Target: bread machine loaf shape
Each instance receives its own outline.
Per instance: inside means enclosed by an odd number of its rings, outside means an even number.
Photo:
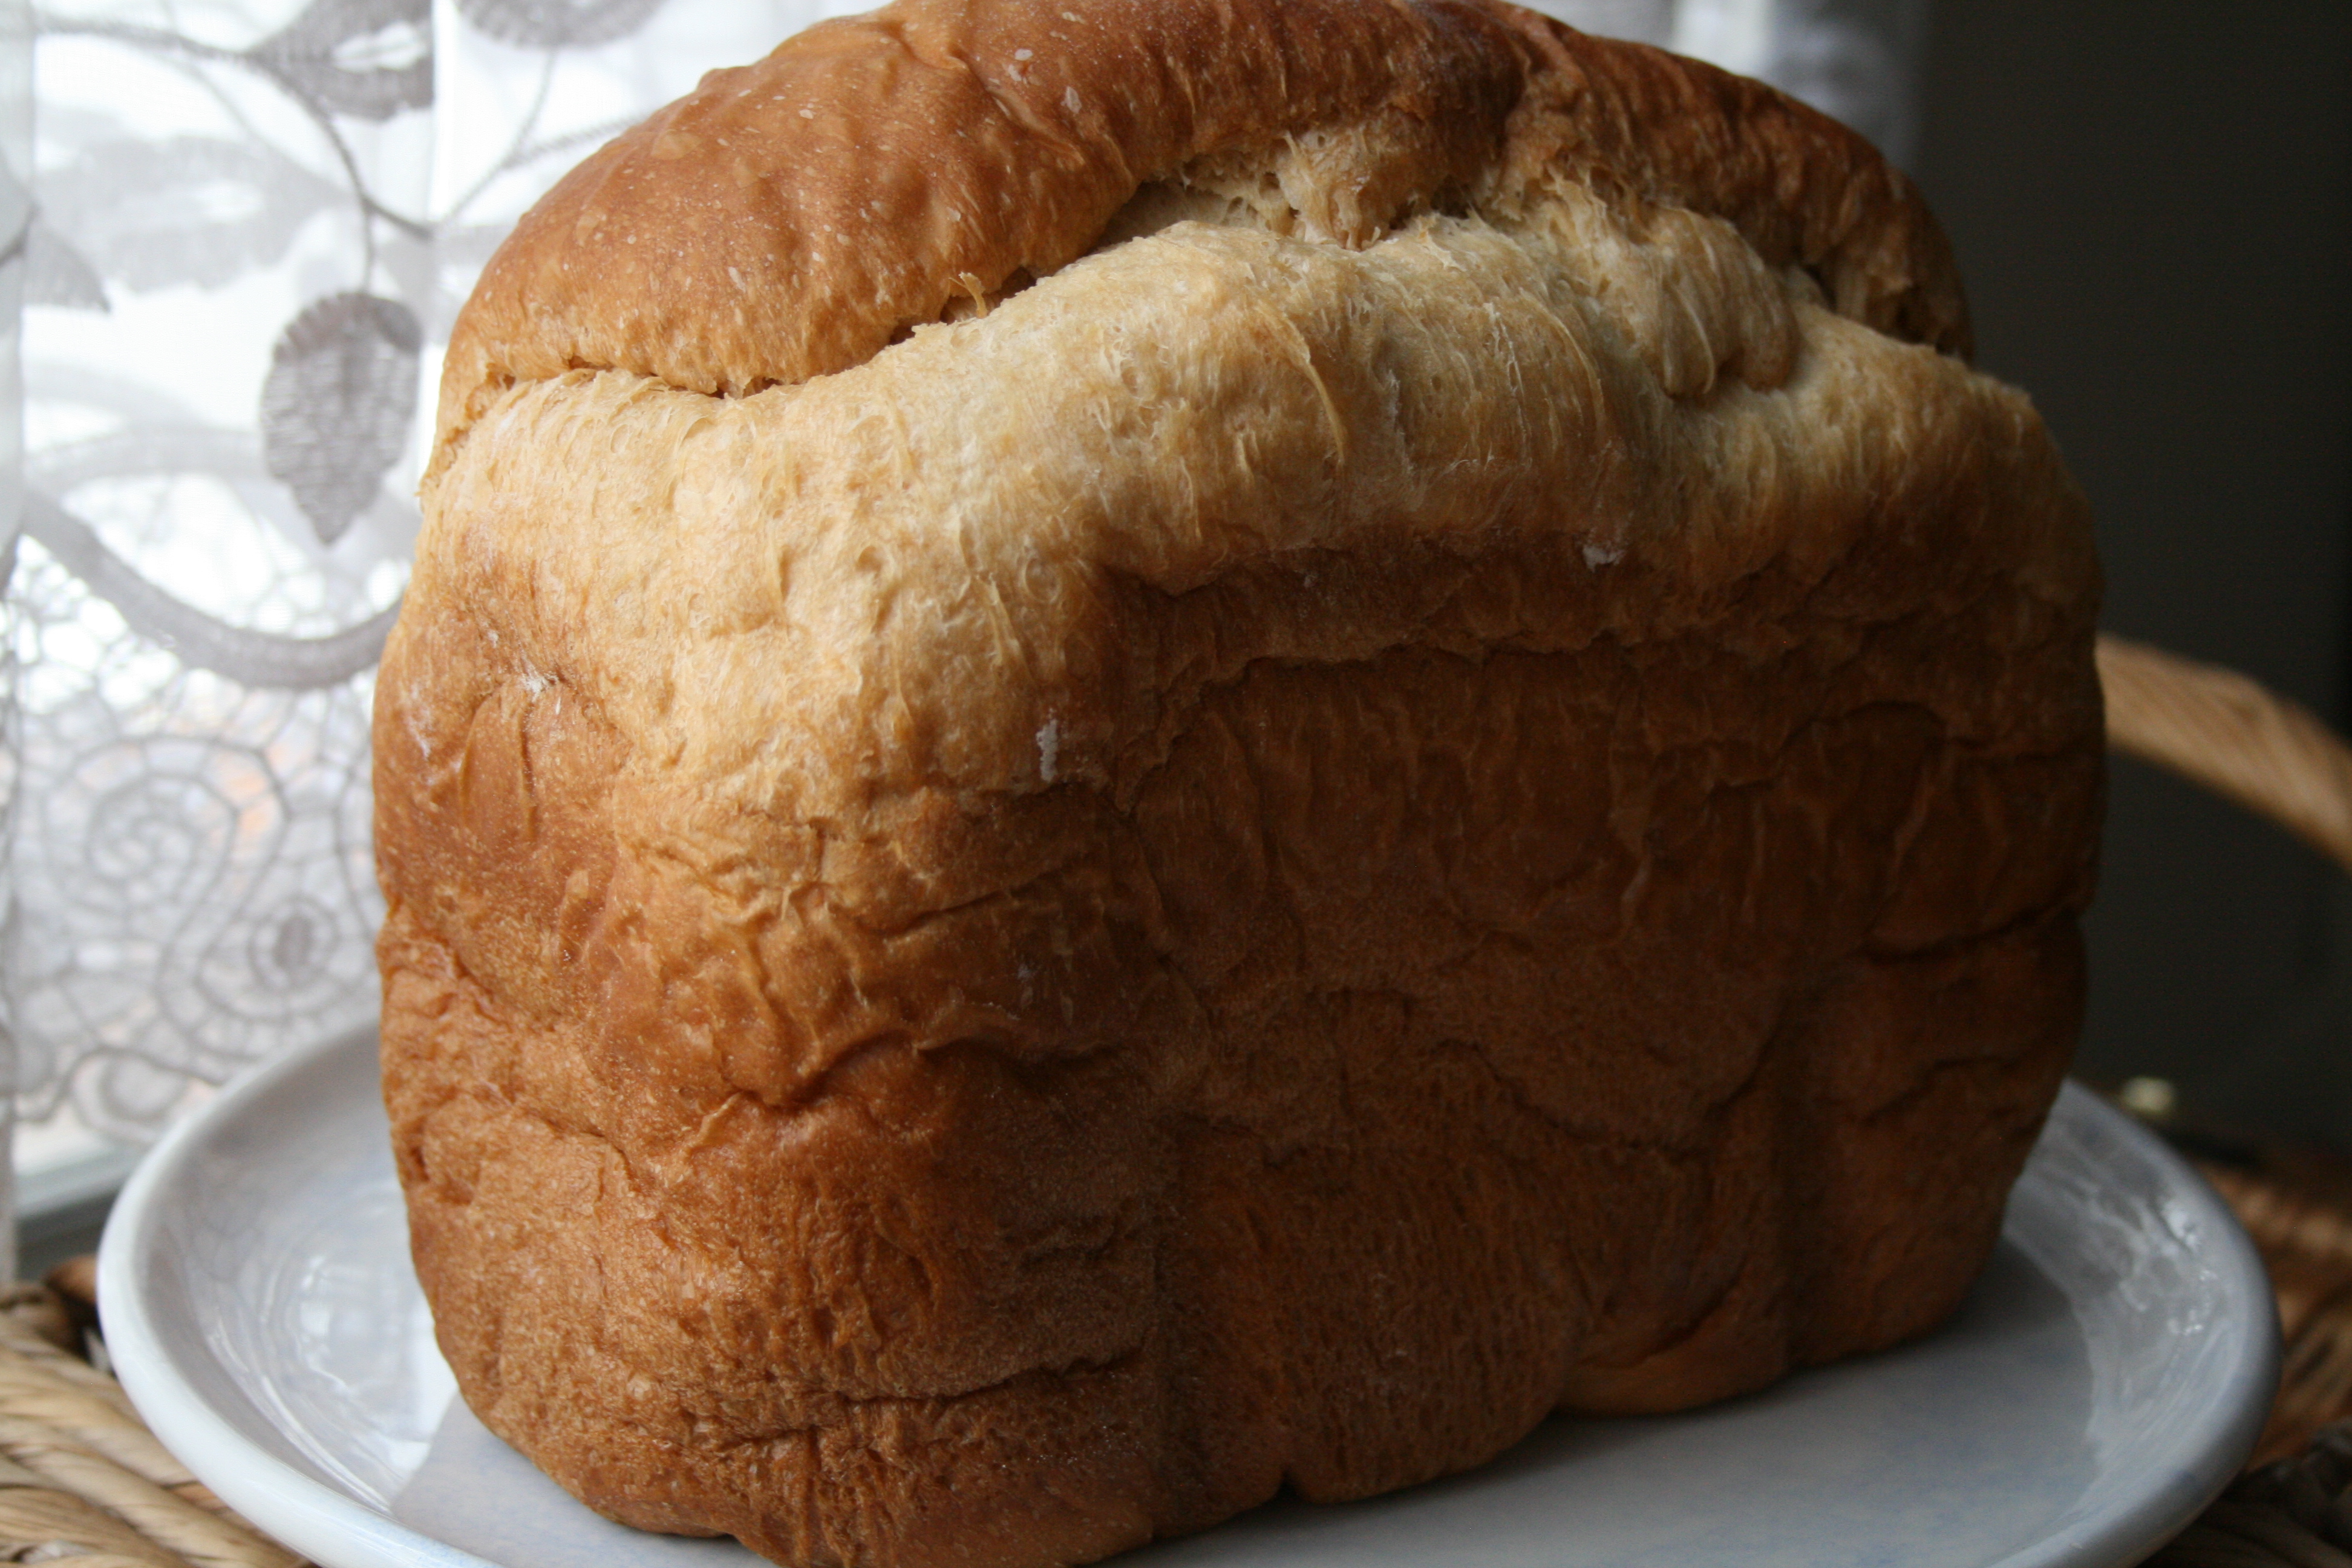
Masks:
[[[2098,581],[2084,506],[2025,398],[1974,371],[1950,252],[1912,184],[1849,132],[1757,84],[1486,0],[910,0],[810,29],[623,134],[554,188],[497,254],[454,331],[415,575],[375,700],[385,1086],[419,1273],[462,1393],[485,1423],[597,1510],[653,1531],[730,1534],[784,1563],[1023,1568],[1082,1562],[1216,1521],[1276,1493],[1351,1500],[1480,1464],[1554,1411],[1670,1412],[1925,1331],[1957,1302],[1984,1258],[2076,1034],[2104,766],[2092,638]]]

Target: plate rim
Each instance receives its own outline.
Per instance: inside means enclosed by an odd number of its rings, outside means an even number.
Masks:
[[[317,1562],[339,1568],[499,1568],[497,1564],[388,1517],[261,1448],[207,1404],[167,1350],[144,1285],[153,1273],[142,1267],[163,1223],[163,1198],[207,1140],[289,1079],[316,1068],[342,1050],[373,1049],[378,1029],[373,1022],[316,1039],[244,1072],[198,1111],[173,1127],[141,1160],[113,1206],[101,1239],[98,1269],[103,1330],[117,1377],[157,1437],[225,1501],[269,1535]],[[2238,1338],[2234,1385],[2210,1406],[2223,1414],[2199,1451],[2211,1458],[2235,1456],[2202,1478],[2185,1470],[2153,1482],[2134,1506],[2063,1528],[1983,1568],[2055,1568],[2059,1564],[2137,1563],[2186,1528],[2231,1481],[2263,1430],[2278,1378],[2283,1349],[2266,1271],[2249,1236],[2209,1183],[2162,1139],[2069,1078],[2053,1106],[2067,1105],[2155,1166],[2188,1206],[2213,1264],[2236,1283],[2252,1282],[2264,1310],[2224,1327]]]
[[[2250,1287],[2255,1311],[2223,1327],[2239,1343],[2234,1383],[2208,1407],[2224,1413],[2201,1448],[2208,1462],[2228,1457],[2200,1479],[2186,1468],[2151,1483],[2135,1505],[2099,1520],[2077,1521],[1985,1568],[2102,1568],[2140,1563],[2188,1528],[2235,1479],[2259,1442],[2279,1388],[2284,1350],[2274,1297],[2266,1267],[2247,1231],[2220,1194],[2186,1158],[2153,1131],[2069,1075],[2051,1110],[2053,1116],[2062,1102],[2163,1172],[2172,1194],[2183,1201],[2213,1263],[2235,1284]]]
[[[274,1539],[314,1562],[342,1568],[499,1568],[496,1564],[415,1530],[302,1473],[251,1442],[205,1401],[166,1351],[143,1286],[152,1272],[140,1267],[162,1222],[159,1197],[209,1135],[291,1077],[377,1037],[377,1025],[369,1023],[316,1040],[249,1069],[231,1081],[214,1100],[168,1131],[141,1161],[115,1202],[101,1237],[97,1271],[101,1328],[117,1378],[159,1440],[231,1507]]]

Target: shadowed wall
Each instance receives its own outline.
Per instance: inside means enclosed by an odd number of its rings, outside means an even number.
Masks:
[[[2279,0],[2242,9],[2113,0],[1942,0],[1931,37],[1918,174],[1953,236],[1976,310],[1980,364],[2032,392],[2095,507],[2109,584],[2105,626],[2124,634],[2243,669],[2346,726],[2352,489],[2352,8],[2336,0]],[[2080,1070],[2097,1080],[2147,1072],[2173,1079],[2195,1110],[2352,1148],[2352,886],[2317,857],[2265,826],[2134,763],[2116,769],[2103,892],[2090,923],[2094,993]]]

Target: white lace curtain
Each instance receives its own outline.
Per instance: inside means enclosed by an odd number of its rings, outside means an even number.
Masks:
[[[368,1019],[373,995],[366,743],[371,671],[402,593],[417,519],[412,493],[442,336],[480,264],[522,207],[584,152],[723,62],[751,58],[822,12],[817,0],[40,0],[31,16],[37,107],[28,226],[16,214],[23,305],[23,523],[8,588],[15,668],[11,903],[0,983],[16,1066],[16,1104],[37,1152],[69,1152],[60,1124],[134,1143],[245,1064]]]
[[[0,184],[0,327],[22,329],[22,421],[0,417],[0,520],[22,519],[9,552],[8,913],[0,932],[0,994],[28,1151],[56,1160],[92,1136],[135,1143],[246,1064],[369,1019],[374,994],[366,744],[371,669],[399,601],[416,522],[413,489],[442,337],[475,274],[503,231],[545,184],[603,139],[689,87],[706,68],[751,58],[789,32],[856,0],[0,0],[0,150],[16,176]],[[1548,8],[1596,28],[1675,46],[1780,80],[1901,149],[1923,0],[1558,0]]]

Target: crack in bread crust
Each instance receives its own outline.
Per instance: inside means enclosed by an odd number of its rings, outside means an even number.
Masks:
[[[1353,1498],[1480,1463],[1553,1409],[1675,1409],[1922,1331],[1952,1306],[1982,1259],[2073,1042],[2103,782],[2088,518],[2030,405],[1969,368],[1949,262],[1908,184],[1845,136],[1759,88],[1481,3],[1089,5],[1065,50],[1014,42],[1061,14],[972,0],[826,25],[614,145],[520,230],[460,328],[411,595],[377,681],[385,1085],[422,1279],[458,1384],[486,1422],[598,1509],[648,1528],[730,1534],[796,1564],[1066,1563],[1210,1523],[1275,1492]],[[872,146],[782,194],[765,172],[836,138],[852,96],[888,79]],[[709,296],[740,244],[775,248],[758,321]],[[826,249],[861,187],[891,246]],[[971,145],[943,164],[913,127],[952,110]],[[657,227],[675,289],[642,288]]]
[[[436,464],[500,390],[581,368],[626,369],[686,389],[736,395],[847,370],[966,297],[998,297],[1016,274],[1045,278],[1085,254],[1142,186],[1220,157],[1262,157],[1308,238],[1364,245],[1413,214],[1460,206],[1503,223],[1545,206],[1565,184],[1595,191],[1631,217],[1680,210],[1727,222],[1774,268],[1804,268],[1841,313],[1896,336],[1966,354],[1967,315],[1948,246],[1910,181],[1840,125],[1755,83],[1643,47],[1585,37],[1531,12],[1473,0],[1258,0],[1213,8],[1136,0],[906,0],[877,12],[813,26],[757,64],[724,72],[588,159],[534,207],[491,261],[455,328],[444,368]]]

